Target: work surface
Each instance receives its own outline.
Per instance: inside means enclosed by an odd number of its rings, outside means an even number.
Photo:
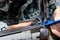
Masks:
[[[29,27],[21,28],[14,29],[10,30],[5,30],[0,32],[0,40],[40,40],[40,38],[36,38],[40,35],[39,29],[40,31],[40,26],[32,26],[34,27],[30,26]],[[52,40],[52,38],[53,37],[49,36],[48,40]]]
[[[40,39],[36,37],[40,35],[40,33],[39,32],[33,33],[31,34],[30,30],[26,31],[21,33],[10,35],[2,37],[0,37],[0,40],[40,40]],[[51,36],[49,36],[48,40],[53,40]]]

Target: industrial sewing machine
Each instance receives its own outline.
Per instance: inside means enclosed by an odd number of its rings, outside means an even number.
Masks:
[[[49,32],[47,27],[42,23],[44,23],[49,20],[53,20],[53,16],[52,16],[55,9],[56,9],[55,0],[9,0],[9,2],[5,4],[5,3],[1,3],[4,4],[4,6],[3,4],[0,8],[1,12],[1,17],[0,17],[2,24],[3,24],[5,25],[1,25],[1,26],[5,26],[2,28],[1,27],[0,36],[0,40],[47,40],[49,36]],[[22,28],[18,28],[9,30],[3,30],[1,29],[6,28],[4,27],[6,26],[14,24],[16,24],[26,21],[31,21],[29,20],[33,20],[34,24],[33,22],[33,25],[26,27]],[[6,9],[3,8],[6,7]],[[7,8],[6,6],[7,4]],[[2,2],[3,2],[3,1],[2,0]],[[3,15],[4,15],[4,16],[3,17]],[[4,24],[4,23],[5,23],[6,24]]]

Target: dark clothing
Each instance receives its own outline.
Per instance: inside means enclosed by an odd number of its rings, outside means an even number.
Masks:
[[[28,1],[26,0],[12,0],[12,2],[9,7],[9,19],[13,19],[14,20],[16,16],[17,14],[18,16],[19,7],[20,9],[22,5]]]

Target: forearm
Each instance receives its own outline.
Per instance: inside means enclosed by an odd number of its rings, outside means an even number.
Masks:
[[[32,24],[32,22],[24,22],[26,23],[21,23],[14,25],[9,26],[5,29],[10,29],[17,28],[24,27],[28,26]]]

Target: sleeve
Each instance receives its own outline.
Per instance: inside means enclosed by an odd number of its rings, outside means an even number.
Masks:
[[[8,27],[7,23],[1,22],[0,25],[0,31],[4,30]]]

